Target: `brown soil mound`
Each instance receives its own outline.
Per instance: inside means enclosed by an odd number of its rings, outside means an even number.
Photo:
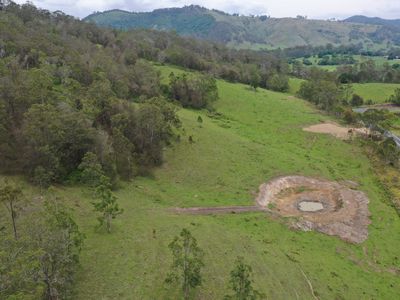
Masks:
[[[307,231],[314,230],[330,235],[335,235],[344,240],[355,243],[360,243],[367,239],[368,235],[368,225],[370,224],[368,206],[369,201],[366,195],[360,191],[353,190],[344,185],[334,182],[299,176],[288,176],[286,177],[280,177],[260,186],[260,193],[256,200],[259,205],[282,216],[295,218],[293,225],[295,228]],[[313,208],[313,201],[316,205]]]
[[[326,122],[328,123],[324,123],[313,125],[302,129],[305,131],[309,132],[326,134],[330,134],[338,138],[345,140],[351,138],[352,134],[367,135],[369,134],[368,129],[364,128],[352,128],[344,127],[334,122]]]

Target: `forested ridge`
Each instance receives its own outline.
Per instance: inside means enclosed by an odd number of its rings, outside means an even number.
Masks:
[[[277,18],[267,15],[248,15],[230,14],[217,10],[209,9],[196,5],[159,9],[149,12],[132,12],[120,10],[112,10],[101,12],[96,12],[88,16],[84,20],[90,22],[94,22],[100,25],[119,29],[144,28],[156,28],[160,30],[175,30],[178,34],[191,36],[208,40],[226,43],[233,47],[256,49],[287,48],[298,46],[323,46],[329,43],[335,45],[347,45],[361,43],[364,49],[385,49],[389,45],[399,45],[399,34],[397,28],[389,25],[393,23],[385,19],[380,22],[360,22],[359,18],[350,18],[344,21],[334,20],[315,20],[299,15],[295,18]]]

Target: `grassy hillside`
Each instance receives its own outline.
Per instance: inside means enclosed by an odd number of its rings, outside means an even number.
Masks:
[[[219,81],[220,99],[215,106],[222,116],[210,119],[205,112],[182,109],[179,113],[185,130],[179,143],[166,150],[164,166],[154,171],[152,178],[139,178],[125,185],[116,193],[125,212],[116,222],[111,235],[93,230],[97,221],[90,202],[89,192],[76,188],[58,188],[58,192],[68,198],[75,207],[79,223],[87,237],[81,260],[82,266],[76,282],[76,299],[178,299],[176,290],[163,284],[171,259],[167,245],[183,226],[190,229],[206,253],[203,288],[198,289],[196,299],[220,299],[226,294],[230,268],[236,256],[241,255],[253,267],[256,287],[273,299],[313,299],[303,272],[307,275],[320,299],[355,299],[361,296],[366,299],[394,299],[400,290],[400,278],[391,272],[399,266],[398,256],[400,221],[394,210],[384,202],[384,193],[377,185],[368,160],[358,147],[327,136],[302,132],[302,127],[327,119],[304,102],[287,95],[260,90],[256,94],[246,86]],[[290,230],[281,221],[272,219],[261,213],[251,213],[238,215],[198,216],[175,215],[168,210],[173,207],[234,205],[239,204],[252,205],[259,184],[281,174],[301,174],[327,178],[333,180],[353,180],[359,182],[371,200],[372,224],[369,228],[370,238],[359,246],[348,244],[336,238],[313,232],[299,232]],[[176,69],[159,67],[165,76]],[[188,135],[193,135],[194,144],[188,142]],[[201,126],[197,121],[199,114],[203,119]]]
[[[134,28],[151,28],[163,30],[174,30],[179,33],[226,43],[232,47],[258,49],[283,48],[308,45],[316,46],[330,43],[336,45],[363,43],[367,48],[381,48],[386,46],[385,42],[390,41],[390,36],[386,36],[377,41],[372,41],[371,37],[379,30],[381,25],[358,24],[346,22],[315,20],[310,20],[302,18],[285,18],[279,19],[262,16],[258,17],[231,15],[215,10],[210,10],[197,6],[187,6],[182,8],[159,9],[149,13],[138,13],[115,10],[95,13],[85,18],[86,21],[94,22],[100,25],[123,29]]]
[[[293,77],[290,77],[289,80],[289,90],[288,92],[293,95],[296,95],[300,88],[302,82],[306,81],[305,80]]]

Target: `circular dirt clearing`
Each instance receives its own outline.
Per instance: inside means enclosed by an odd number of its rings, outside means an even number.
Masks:
[[[369,201],[367,197],[363,192],[348,188],[347,186],[334,182],[318,179],[300,176],[287,176],[274,179],[267,183],[260,186],[260,191],[257,201],[258,205],[279,215],[285,217],[293,217],[293,227],[307,231],[314,230],[330,235],[335,235],[344,240],[355,243],[360,243],[367,239],[368,235],[368,225],[370,224],[368,206]]]

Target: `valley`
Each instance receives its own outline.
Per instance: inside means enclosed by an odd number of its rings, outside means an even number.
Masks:
[[[30,4],[0,3],[0,299],[15,300],[166,299],[238,299],[242,300],[275,299],[396,299],[400,293],[400,148],[389,132],[400,136],[400,69],[397,65],[397,22],[356,16],[342,21],[310,20],[304,17],[279,19],[266,16],[241,16],[195,6],[157,10],[147,13],[132,13],[119,9],[95,13],[82,20],[57,11],[53,13]],[[336,65],[321,65],[321,60],[330,61],[342,61]]]

